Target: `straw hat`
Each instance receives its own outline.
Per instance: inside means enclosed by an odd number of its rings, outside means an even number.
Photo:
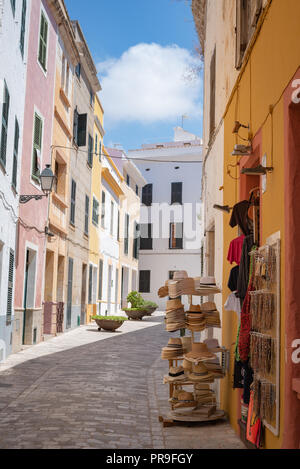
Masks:
[[[189,380],[194,381],[199,381],[208,380],[214,377],[213,373],[209,372],[205,365],[204,364],[200,362],[199,364],[193,364],[192,368],[192,372],[189,372],[188,375]]]
[[[201,305],[193,305],[191,304],[188,311],[186,312],[195,313],[201,313]]]
[[[168,296],[168,287],[166,286],[161,287],[158,291],[158,295],[160,298],[164,298],[164,297]]]
[[[208,360],[210,359],[214,359],[217,357],[213,353],[209,351],[206,344],[204,343],[193,343],[192,346],[192,351],[187,354],[186,354],[184,358],[193,360],[198,361]]]
[[[188,278],[188,276],[187,272],[182,270],[183,271],[178,271],[174,272],[173,279],[174,280],[176,280]]]
[[[181,337],[181,340],[183,348],[184,353],[187,353],[191,351],[192,347],[192,337]]]
[[[204,312],[216,311],[217,309],[216,304],[213,302],[206,302],[201,305],[201,311]]]
[[[204,285],[207,286],[211,285],[215,286],[216,284],[216,282],[215,277],[211,276],[207,276],[209,277],[204,277],[200,278],[200,285]]]
[[[189,360],[184,359],[182,365],[182,366],[186,372],[191,371],[192,371],[192,362],[188,361]]]
[[[197,403],[195,400],[193,393],[188,392],[184,391],[180,391],[178,395],[178,403],[174,405],[175,410],[176,409],[183,408],[192,408],[192,409],[196,408],[197,404]]]
[[[168,380],[171,381],[177,381],[186,380],[187,378],[186,374],[185,376],[185,371],[183,367],[181,366],[179,367],[171,367],[169,370]]]
[[[186,328],[186,323],[182,321],[183,322],[179,322],[168,324],[167,323],[166,328],[167,332],[175,332],[180,330]]]
[[[173,394],[171,398],[170,397],[169,402],[173,403],[175,403],[173,404],[178,403],[178,396],[181,391],[182,393],[182,390],[177,388],[175,388],[173,392]]]
[[[170,338],[167,346],[162,349],[162,353],[161,358],[164,359],[170,359],[178,357],[176,356],[180,356],[183,354],[183,350],[181,340],[180,338]]]
[[[215,339],[211,338],[213,339],[208,339],[204,340],[204,342],[207,346],[210,352],[216,353],[218,352],[222,352],[223,350],[219,345],[219,343],[217,339]]]
[[[179,298],[175,298],[177,299],[169,300],[167,301],[166,312],[171,312],[180,309],[184,309],[184,305],[182,304],[180,299]]]

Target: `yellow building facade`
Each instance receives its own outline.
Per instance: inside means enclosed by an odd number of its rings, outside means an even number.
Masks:
[[[202,32],[201,41],[205,47],[204,56],[211,68],[207,70],[208,78],[207,82],[208,96],[206,107],[214,107],[219,118],[215,119],[209,137],[211,148],[223,131],[223,150],[220,154],[220,163],[223,168],[223,179],[217,188],[212,183],[208,190],[220,193],[220,199],[215,201],[231,208],[243,200],[250,200],[252,189],[258,194],[258,230],[259,246],[278,242],[280,246],[277,312],[279,316],[278,334],[275,338],[275,347],[279,346],[279,352],[276,356],[276,425],[264,425],[263,446],[268,449],[285,448],[298,448],[300,444],[299,422],[300,410],[299,391],[300,366],[296,347],[300,336],[299,311],[300,300],[297,287],[299,270],[298,263],[298,251],[299,231],[297,214],[299,210],[298,179],[300,103],[299,95],[300,73],[300,50],[298,38],[298,26],[300,15],[300,3],[296,0],[251,0],[247,11],[243,10],[247,2],[229,0],[227,11],[232,11],[233,15],[229,18],[224,10],[219,13],[220,28],[215,23],[214,13],[221,9],[218,1],[207,2],[200,0],[194,1],[201,15],[198,25]],[[241,434],[241,407],[242,389],[233,389],[234,357],[239,323],[237,313],[223,310],[221,343],[230,351],[230,362],[227,377],[221,384],[221,406],[228,413],[229,419],[236,432]],[[230,242],[241,234],[237,227],[230,227],[231,214],[224,211],[223,216],[222,237],[223,251],[221,260],[215,252],[205,254],[215,256],[215,264],[222,262],[222,305],[229,296],[228,280],[232,266],[227,259]],[[224,60],[221,49],[222,37],[217,38],[213,47],[207,48],[210,38],[207,32],[214,28],[218,31],[226,31],[235,41],[236,49],[233,55],[227,54],[227,68],[219,68],[219,60]],[[219,81],[221,77],[228,94],[226,101],[219,113],[220,102],[214,79],[208,80],[213,70]],[[232,156],[236,144],[252,145],[249,156]],[[251,175],[249,170],[261,166],[269,168]],[[236,134],[234,130],[237,121],[243,125]],[[244,31],[245,24],[250,24],[252,30]],[[228,87],[235,75],[233,86]],[[210,156],[208,151],[205,159],[209,161]],[[208,113],[207,120],[213,115]]]

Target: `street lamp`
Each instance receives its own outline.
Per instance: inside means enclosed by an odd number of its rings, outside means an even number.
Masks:
[[[29,201],[33,199],[36,200],[40,200],[44,197],[48,197],[49,195],[52,191],[54,180],[56,177],[53,173],[51,169],[51,165],[46,165],[46,167],[42,172],[40,176],[41,188],[44,193],[44,195],[20,195],[20,199],[19,200],[21,204],[25,204],[29,202]]]

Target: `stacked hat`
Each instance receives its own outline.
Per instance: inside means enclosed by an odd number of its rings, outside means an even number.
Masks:
[[[158,295],[160,298],[164,298],[164,297],[168,296],[168,286],[165,286],[161,287],[158,291]]]
[[[200,405],[210,404],[214,404],[216,401],[216,397],[214,391],[210,389],[208,384],[196,383],[195,384],[195,390],[194,392],[195,398]]]
[[[161,358],[163,359],[167,359],[171,360],[181,356],[183,355],[183,350],[182,343],[180,338],[170,338],[167,346],[162,349],[162,353]]]
[[[170,300],[167,302],[166,317],[165,321],[166,325],[166,330],[169,332],[173,332],[182,329],[186,327],[184,307],[181,303],[180,299],[173,299],[175,300]]]
[[[216,355],[209,351],[206,344],[204,343],[193,343],[192,346],[192,351],[184,355],[184,358],[187,360],[197,364],[198,363],[202,361],[210,360],[216,358]]]
[[[224,377],[223,370],[218,359],[218,358],[215,359],[208,362],[203,362],[208,371],[213,374],[213,375],[215,379]]]
[[[168,284],[169,294],[170,298],[176,298],[182,295],[192,295],[195,291],[195,283],[193,278],[184,278],[182,279],[175,279],[171,281],[168,282]]]
[[[204,277],[200,278],[200,287],[212,287],[210,288],[216,287],[216,284],[215,277],[209,276],[211,277]]]
[[[195,290],[201,290],[201,294],[204,296],[209,296],[207,295],[214,294],[222,292],[221,291],[216,284],[215,278],[213,277],[204,277],[200,278],[198,277],[194,279],[195,281]]]
[[[189,380],[195,382],[203,382],[201,383],[213,382],[214,378],[214,374],[208,370],[206,366],[201,362],[197,364],[193,363],[192,368],[192,372],[189,372],[188,375]]]
[[[178,397],[179,393],[183,390],[176,388],[175,387],[172,395],[172,396],[169,400],[169,402],[173,404],[177,404],[178,402]]]
[[[186,411],[189,410],[194,410],[197,406],[197,402],[194,397],[194,394],[189,392],[184,391],[180,391],[178,394],[178,401],[174,406],[174,410],[183,409]]]
[[[166,377],[168,382],[179,381],[185,381],[187,380],[187,376],[185,375],[185,371],[183,367],[181,366],[177,367],[170,367],[168,376]]]
[[[202,305],[201,308],[205,316],[206,324],[207,327],[221,327],[220,315],[214,302],[207,302]]]
[[[206,324],[205,315],[201,313],[198,314],[194,313],[192,314],[188,313],[187,316],[187,327],[188,329],[193,331],[194,332],[199,332],[203,331],[206,327]]]

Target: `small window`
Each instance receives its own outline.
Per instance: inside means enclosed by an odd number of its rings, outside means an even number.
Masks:
[[[98,289],[98,300],[100,301],[102,300],[103,288],[103,260],[100,260],[99,263],[99,272]]]
[[[94,145],[92,136],[89,133],[88,140],[88,164],[92,169],[93,163],[93,149]]]
[[[236,22],[236,68],[238,69],[241,67],[246,50],[256,28],[260,15],[262,11],[262,0],[237,0],[236,5]]]
[[[47,52],[48,32],[48,23],[43,12],[42,12],[41,16],[40,33],[39,46],[39,50],[38,59],[40,64],[44,70],[45,71],[46,71],[47,59]]]
[[[142,203],[147,206],[151,206],[152,205],[153,195],[153,185],[151,184],[149,184],[143,187],[142,198]]]
[[[140,249],[143,250],[152,250],[153,248],[152,229],[152,224],[141,224],[140,227],[140,237],[141,235],[140,242]]]
[[[98,226],[99,222],[99,203],[94,197],[93,199],[93,211],[92,220],[94,225]]]
[[[84,232],[87,236],[89,233],[89,211],[90,201],[88,196],[86,194],[85,201],[85,219]]]
[[[140,241],[140,226],[136,221],[135,223],[134,227],[134,231],[133,250],[133,258],[137,260],[139,259]]]
[[[183,223],[170,223],[170,232],[169,249],[183,249]]]
[[[102,143],[100,139],[99,144],[99,160],[101,163],[102,157]]]
[[[79,114],[77,108],[74,110],[73,131],[73,140],[75,144],[79,147],[81,147],[86,146],[87,126],[87,114]]]
[[[130,177],[127,173],[126,182],[129,187],[130,185]]]
[[[78,63],[75,69],[75,73],[78,78],[79,79],[80,79],[81,73],[81,65],[82,64]]]
[[[139,292],[142,293],[150,293],[150,281],[151,271],[147,270],[141,270],[139,274]]]
[[[130,219],[128,214],[125,214],[125,224],[124,241],[124,254],[127,255],[128,255],[129,251],[129,223]]]
[[[177,204],[175,203],[182,204],[182,189],[183,185],[180,181],[179,183],[172,183],[171,186],[171,204]]]

